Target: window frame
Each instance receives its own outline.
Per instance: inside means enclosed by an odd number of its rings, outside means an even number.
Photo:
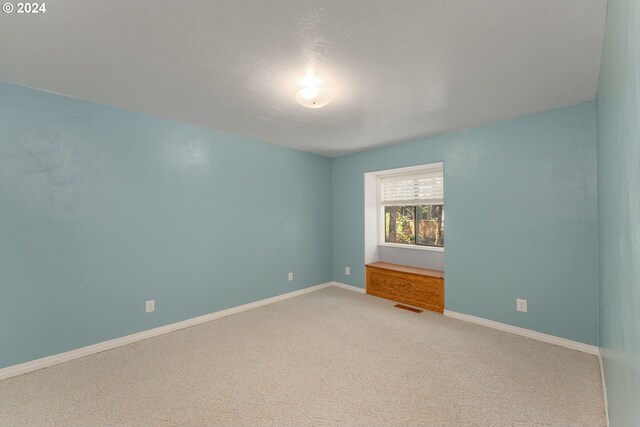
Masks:
[[[400,243],[391,243],[385,241],[386,229],[386,219],[385,206],[382,202],[382,179],[387,176],[410,174],[421,172],[427,172],[436,169],[441,169],[444,178],[444,162],[437,162],[416,167],[402,168],[395,170],[389,171],[389,173],[381,174],[376,176],[377,184],[377,194],[378,230],[377,242],[378,246],[427,251],[438,252],[444,252],[444,247],[437,246],[419,245],[415,243],[408,244]],[[445,209],[445,201],[443,197],[443,209]],[[404,206],[421,206],[419,205],[401,205]],[[444,187],[444,179],[443,184]]]

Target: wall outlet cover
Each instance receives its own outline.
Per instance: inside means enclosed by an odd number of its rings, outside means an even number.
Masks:
[[[517,298],[516,303],[516,307],[517,311],[522,312],[527,312],[528,308],[527,305],[527,301],[528,300],[524,299]]]
[[[154,312],[155,310],[155,300],[149,300],[145,302],[145,312],[147,313]]]
[[[290,272],[288,274],[288,281],[293,281],[293,274],[294,273]]]
[[[346,266],[345,269],[345,275],[349,276],[350,274],[350,267]]]

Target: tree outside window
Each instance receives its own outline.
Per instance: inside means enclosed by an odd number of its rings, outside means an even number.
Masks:
[[[432,204],[430,205],[394,206],[385,206],[385,242],[392,243],[427,246],[444,247],[444,208],[442,204]]]

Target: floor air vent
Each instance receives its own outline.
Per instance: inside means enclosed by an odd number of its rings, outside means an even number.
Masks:
[[[421,313],[424,311],[419,309],[400,304],[396,304],[394,307],[409,311],[416,313]]]

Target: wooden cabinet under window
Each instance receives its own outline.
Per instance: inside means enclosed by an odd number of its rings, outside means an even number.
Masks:
[[[372,295],[442,313],[444,309],[444,272],[437,270],[432,270],[380,262],[366,264],[366,293]]]

